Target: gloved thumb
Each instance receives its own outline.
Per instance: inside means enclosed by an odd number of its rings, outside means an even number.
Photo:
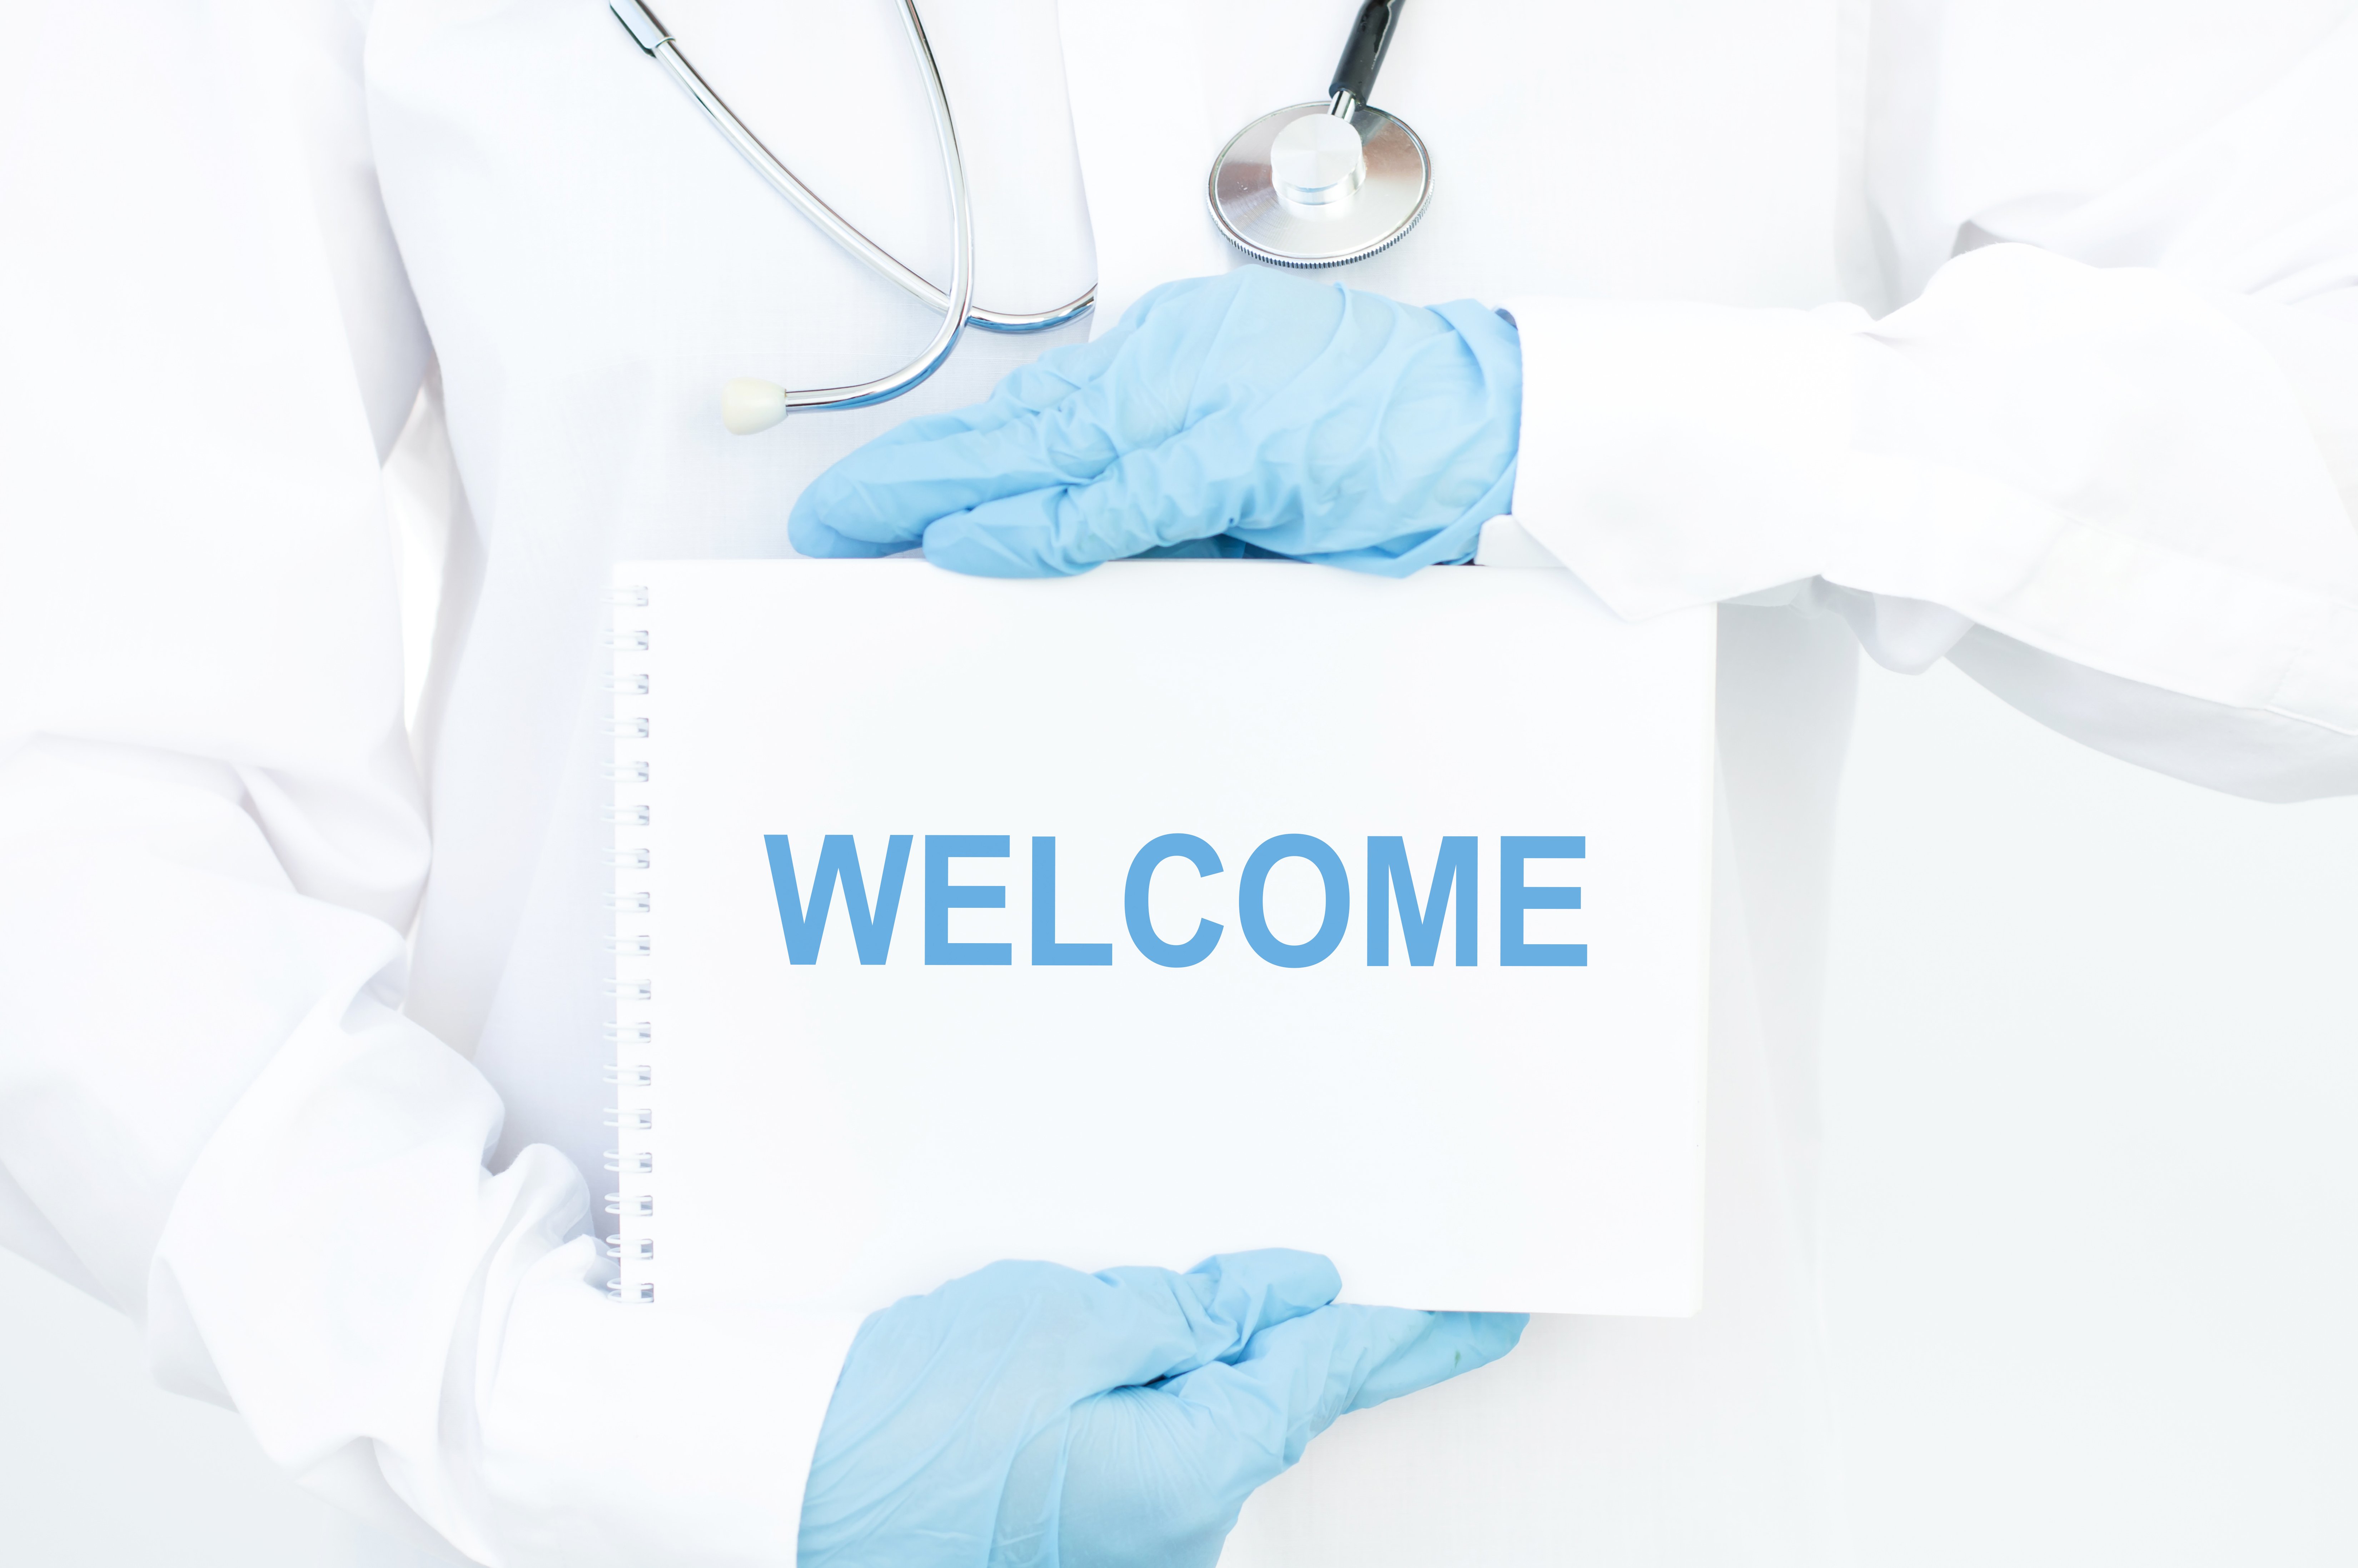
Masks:
[[[1262,1328],[1234,1360],[1214,1362],[1152,1386],[1120,1388],[1075,1407],[1061,1441],[1031,1455],[1036,1470],[1018,1490],[1037,1500],[1030,1509],[1002,1510],[1002,1547],[994,1563],[1055,1560],[1044,1545],[1061,1541],[1065,1561],[1087,1561],[1096,1568],[1209,1568],[1249,1494],[1297,1461],[1310,1441],[1339,1416],[1473,1369],[1506,1353],[1518,1340],[1527,1319],[1519,1314],[1438,1314],[1339,1304]],[[1008,1535],[1011,1513],[1035,1524]]]
[[[1528,1320],[1524,1314],[1422,1312],[1338,1303],[1277,1324],[1256,1334],[1235,1360],[1213,1362],[1163,1383],[1154,1392],[1177,1404],[1171,1427],[1187,1433],[1194,1453],[1185,1467],[1238,1508],[1255,1487],[1294,1465],[1311,1441],[1344,1413],[1375,1405],[1484,1366],[1514,1348]],[[1067,1495],[1068,1510],[1086,1499]]]
[[[1236,1362],[1211,1365],[1165,1384],[1164,1392],[1216,1413],[1219,1425],[1271,1463],[1258,1484],[1296,1463],[1309,1442],[1344,1413],[1373,1406],[1486,1365],[1514,1347],[1528,1320],[1524,1314],[1418,1312],[1340,1303],[1257,1334]]]

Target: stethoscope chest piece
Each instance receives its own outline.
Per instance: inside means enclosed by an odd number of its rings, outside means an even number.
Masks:
[[[1294,104],[1257,118],[1230,139],[1213,164],[1206,187],[1210,214],[1229,243],[1264,263],[1296,268],[1335,267],[1372,256],[1401,240],[1422,218],[1432,192],[1433,172],[1424,144],[1405,123],[1367,103],[1391,42],[1404,0],[1363,0],[1328,87],[1328,102]]]
[[[1377,254],[1407,235],[1424,213],[1433,181],[1425,145],[1405,123],[1379,109],[1352,104],[1347,120],[1326,101],[1278,109],[1249,124],[1222,149],[1210,172],[1207,194],[1213,218],[1226,237],[1241,251],[1266,263],[1293,267],[1317,268],[1345,265]]]

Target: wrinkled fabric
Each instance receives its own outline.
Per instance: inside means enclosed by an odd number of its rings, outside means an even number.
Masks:
[[[1529,378],[1516,521],[1624,615],[1718,600],[1776,601],[1840,613],[1887,666],[1921,670],[1978,629],[2033,652],[2051,667],[2046,679],[1998,688],[2037,717],[2086,743],[2212,786],[2278,801],[2358,791],[2358,529],[2329,453],[2347,438],[2346,402],[2352,369],[2278,356],[2239,319],[2262,314],[2331,342],[2346,330],[2340,294],[2222,307],[2203,278],[2147,268],[2094,266],[2017,242],[1979,245],[1942,267],[1919,299],[1877,320],[1851,305],[1804,311],[1734,311],[1704,305],[1518,298]],[[2141,735],[2061,696],[2087,686],[2066,669],[2154,690],[2132,706],[2161,731]],[[2335,43],[2358,81],[2358,25]],[[2358,219],[2340,241],[2358,255]]]
[[[1390,575],[1471,558],[1481,524],[1506,511],[1512,490],[1522,380],[1515,330],[1508,321],[1471,302],[1423,308],[1341,287],[1258,268],[1168,284],[1138,302],[1110,331],[1012,373],[976,408],[909,421],[821,474],[795,503],[789,536],[803,555],[866,557],[923,546],[929,561],[985,576],[1067,575],[1104,562],[1218,538],[1274,554]]]
[[[1087,1274],[1046,1263],[999,1263],[872,1315],[852,1344],[821,1431],[804,1503],[800,1552],[803,1568],[849,1568],[887,1561],[901,1568],[1032,1568],[1210,1567],[1249,1492],[1299,1460],[1308,1442],[1338,1418],[1487,1364],[1511,1349],[1526,1320],[1516,1314],[1440,1314],[1333,1304],[1340,1277],[1318,1255],[1267,1249],[1212,1259],[1184,1273],[1139,1267]]]

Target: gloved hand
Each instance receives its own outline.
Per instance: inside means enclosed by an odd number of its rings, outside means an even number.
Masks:
[[[1249,1492],[1296,1462],[1309,1441],[1336,1418],[1487,1364],[1515,1346],[1526,1320],[1520,1314],[1437,1314],[1330,1303],[1340,1283],[1330,1263],[1313,1254],[1274,1249],[1216,1257],[1184,1274],[1141,1267],[1090,1275],[1044,1263],[1000,1263],[871,1315],[849,1351],[817,1443],[801,1520],[799,1568],[1210,1568]]]
[[[1497,313],[1468,301],[1426,308],[1258,267],[1158,287],[1096,341],[1055,350],[1004,378],[986,403],[957,413],[912,420],[851,454],[808,486],[791,514],[790,540],[806,556],[868,557],[923,545],[928,559],[959,571],[990,576],[1064,575],[1139,553],[1241,553],[1237,545],[1390,575],[1471,557],[1482,524],[1509,509],[1519,438],[1522,367],[1517,330]],[[1169,549],[1219,535],[1228,548]]]

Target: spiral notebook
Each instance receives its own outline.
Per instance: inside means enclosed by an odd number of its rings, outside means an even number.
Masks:
[[[1433,1307],[1678,1315],[1699,1289],[1714,622],[1709,611],[1621,622],[1563,571],[1443,568],[1395,582],[1293,563],[1126,562],[1068,581],[984,581],[896,560],[640,563],[617,571],[612,648],[616,994],[618,1292],[633,1301],[873,1308],[1001,1258],[1184,1268],[1214,1252],[1280,1245],[1331,1255],[1352,1300]]]

